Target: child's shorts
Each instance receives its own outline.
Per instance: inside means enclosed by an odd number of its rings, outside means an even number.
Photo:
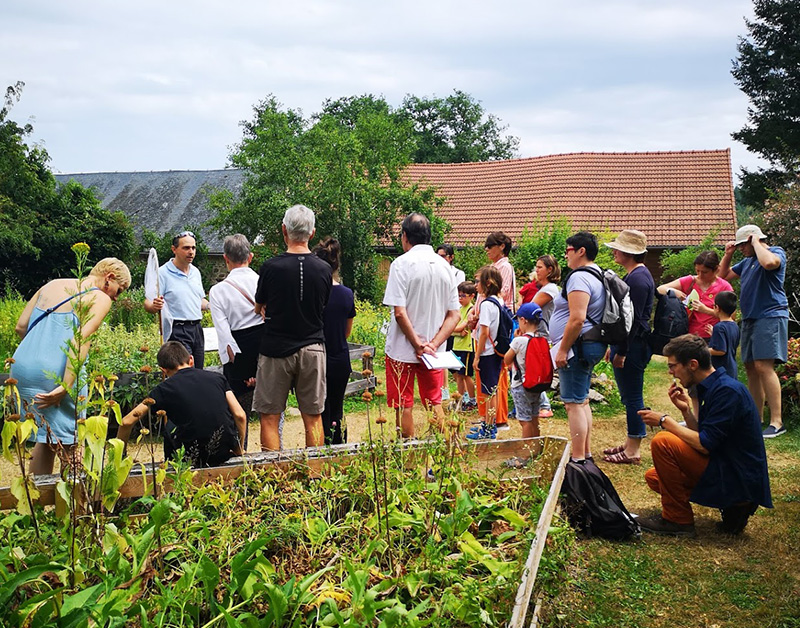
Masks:
[[[518,421],[526,422],[534,420],[534,418],[538,420],[541,393],[526,390],[523,385],[511,387],[511,394],[516,412],[516,417]]]
[[[468,351],[454,351],[454,353],[466,366],[459,369],[448,369],[452,372],[459,375],[465,375],[469,377],[473,377],[474,373],[473,363],[474,359],[474,352]]]

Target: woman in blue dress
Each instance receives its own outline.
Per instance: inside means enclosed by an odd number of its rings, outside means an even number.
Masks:
[[[130,286],[131,278],[127,265],[115,258],[105,258],[95,265],[88,276],[79,282],[77,279],[56,279],[49,282],[35,293],[24,309],[16,325],[16,332],[23,339],[14,354],[10,376],[18,380],[18,389],[27,409],[35,414],[39,427],[35,440],[30,469],[33,474],[52,474],[58,444],[67,447],[74,445],[76,434],[76,417],[74,400],[67,392],[75,383],[76,375],[67,356],[78,318],[75,312],[79,302],[87,309],[87,319],[82,328],[83,341],[79,347],[82,360],[87,355],[91,336],[99,327],[119,294]],[[56,377],[62,378],[63,386],[56,381]]]

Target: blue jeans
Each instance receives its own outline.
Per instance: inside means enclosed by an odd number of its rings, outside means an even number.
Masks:
[[[641,337],[629,342],[628,350],[623,368],[614,368],[614,374],[622,402],[626,407],[627,429],[628,438],[640,439],[646,437],[646,427],[637,412],[644,408],[643,389],[644,373],[652,354],[646,338]],[[612,346],[611,359],[613,360],[615,352]]]
[[[563,402],[581,404],[587,400],[590,387],[591,375],[594,367],[604,356],[607,344],[594,341],[582,341],[582,357],[578,356],[579,351],[577,343],[572,347],[574,354],[568,361],[566,366],[558,369],[559,375],[560,396]]]

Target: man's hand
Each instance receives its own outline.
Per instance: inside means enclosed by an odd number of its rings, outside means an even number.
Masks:
[[[616,354],[613,359],[612,364],[614,368],[624,368],[626,356],[618,354]]]
[[[558,368],[562,368],[566,367],[568,360],[568,352],[563,349],[564,348],[559,348],[556,354],[555,363]]]
[[[147,301],[145,304],[145,309],[150,313],[155,313],[159,312],[163,309],[165,301],[163,296],[157,296],[156,298],[149,302],[149,308]]]
[[[713,332],[713,325],[709,324],[704,325],[704,332],[710,336]]]
[[[732,256],[735,250],[736,250],[736,245],[734,240],[726,242],[724,251],[724,255]]]
[[[429,342],[422,342],[419,346],[415,348],[416,354],[418,358],[425,354],[436,355],[436,347],[432,343],[428,341]]]
[[[682,414],[688,411],[691,405],[691,400],[686,390],[682,387],[673,382],[668,391],[668,395],[673,404]]]
[[[660,412],[647,409],[637,411],[639,415],[645,424],[649,426],[654,427],[659,426],[660,419],[665,414]]]
[[[480,358],[481,357],[476,354],[473,361],[473,368],[475,371],[479,371],[479,362]]]

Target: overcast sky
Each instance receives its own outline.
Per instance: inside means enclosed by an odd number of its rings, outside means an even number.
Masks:
[[[651,151],[731,148],[734,176],[741,166],[756,167],[760,162],[729,136],[746,122],[747,99],[736,87],[730,74],[738,36],[746,34],[744,18],[753,16],[750,0],[571,0],[553,1],[349,0],[164,0],[121,3],[96,0],[4,0],[0,11],[0,77],[3,87],[21,79],[26,83],[21,101],[13,109],[11,119],[35,124],[34,140],[46,145],[55,172],[134,171],[225,168],[230,148],[241,139],[240,121],[251,117],[253,105],[271,93],[285,105],[311,115],[326,99],[372,92],[398,106],[405,94],[446,96],[456,89],[467,92],[508,125],[508,132],[520,138],[519,157],[586,151]]]

